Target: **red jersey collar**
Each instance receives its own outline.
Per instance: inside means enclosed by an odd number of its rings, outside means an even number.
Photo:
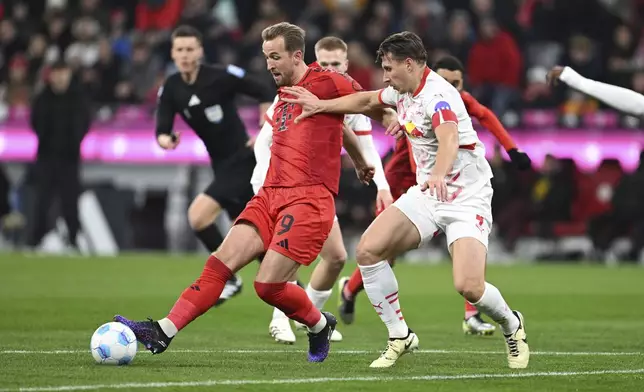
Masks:
[[[413,97],[415,97],[421,92],[424,87],[426,83],[426,80],[428,76],[431,71],[429,67],[427,65],[424,70],[422,78],[420,83],[418,87],[414,92],[413,95]]]

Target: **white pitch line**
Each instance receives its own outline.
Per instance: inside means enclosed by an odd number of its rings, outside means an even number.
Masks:
[[[274,349],[256,350],[250,349],[228,350],[192,349],[178,349],[167,352],[176,353],[208,353],[231,354],[268,354],[299,353],[303,350]],[[569,352],[563,351],[531,351],[531,355],[552,356],[639,356],[644,355],[644,352],[593,352],[573,351]],[[41,354],[49,355],[62,354],[85,354],[91,352],[88,350],[77,350],[63,349],[61,350],[1,350],[0,354],[10,355],[11,354],[22,355]],[[416,353],[425,354],[442,354],[446,355],[457,354],[488,355],[495,355],[506,354],[502,351],[461,350],[460,350],[423,349],[425,350],[417,350]],[[373,350],[332,350],[330,354],[349,355],[358,355],[379,353],[381,351]],[[147,353],[145,350],[141,352]]]
[[[210,380],[187,382],[164,382],[78,385],[49,386],[35,387],[26,387],[10,389],[0,389],[0,392],[45,392],[68,391],[82,391],[102,389],[131,389],[185,387],[208,387],[225,385],[229,386],[250,385],[275,385],[298,384],[312,384],[334,382],[381,382],[404,381],[442,381],[488,379],[500,379],[546,377],[585,376],[606,375],[629,375],[644,374],[644,369],[618,369],[612,370],[556,372],[540,372],[518,373],[446,375],[408,376],[392,377],[384,376],[338,377],[291,379],[272,379],[260,380],[256,379],[236,380]]]

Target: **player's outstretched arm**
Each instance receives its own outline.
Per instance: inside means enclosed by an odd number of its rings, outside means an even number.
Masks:
[[[488,108],[480,103],[472,96],[466,92],[462,92],[461,95],[466,106],[467,112],[473,117],[477,118],[481,125],[490,131],[501,144],[504,149],[506,150],[512,161],[520,170],[528,170],[531,166],[531,160],[527,154],[519,150],[516,144],[496,115]]]
[[[638,116],[644,116],[644,95],[640,94],[628,89],[604,83],[583,77],[570,67],[564,67],[556,66],[548,73],[548,83],[555,84],[559,80],[573,88],[593,97],[623,112]]]
[[[378,98],[378,91],[358,92],[341,97],[329,100],[321,100],[307,90],[298,86],[291,87],[283,87],[281,91],[293,97],[282,97],[282,101],[302,105],[302,114],[295,119],[296,123],[303,119],[318,113],[357,114],[366,114],[375,109],[387,107]]]

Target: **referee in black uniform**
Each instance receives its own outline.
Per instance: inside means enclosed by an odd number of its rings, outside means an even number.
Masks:
[[[237,112],[235,98],[238,93],[257,99],[260,103],[260,119],[275,98],[275,90],[270,86],[248,76],[243,69],[233,65],[201,65],[203,54],[201,33],[189,26],[180,26],[173,32],[171,56],[179,72],[168,77],[163,87],[159,90],[156,124],[157,143],[166,150],[174,150],[180,142],[180,134],[173,131],[174,116],[178,113],[202,140],[209,154],[215,179],[206,189],[193,200],[188,210],[188,218],[192,229],[209,251],[214,252],[223,241],[223,236],[213,223],[222,210],[226,210],[231,219],[235,219],[254,195],[250,181],[256,163],[251,144],[244,125]],[[218,305],[241,291],[241,279],[236,277],[226,284]]]

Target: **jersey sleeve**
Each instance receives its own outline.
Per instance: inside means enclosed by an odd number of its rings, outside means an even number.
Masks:
[[[157,95],[156,126],[156,133],[157,137],[160,135],[168,135],[172,134],[172,130],[174,123],[174,119],[176,112],[173,105],[172,96],[173,92],[171,79],[167,79],[163,86],[159,88]]]
[[[276,105],[279,100],[279,96],[276,95],[271,105],[264,114],[264,118],[265,122],[269,124],[271,128],[273,127],[275,123],[273,119],[275,108]]]
[[[231,81],[234,91],[253,98],[261,103],[272,102],[275,95],[276,91],[258,78],[248,75],[244,69],[232,64],[226,66],[225,71]]]
[[[372,131],[372,127],[371,120],[367,116],[359,114],[350,114],[345,116],[345,125],[351,129],[357,136],[370,135]]]
[[[381,104],[395,108],[399,99],[399,95],[397,91],[390,86],[387,87],[378,91],[378,99]]]
[[[256,164],[251,179],[251,183],[254,193],[257,194],[264,183],[269,167],[271,154],[270,149],[272,142],[273,132],[273,126],[268,121],[265,122],[256,138],[254,146],[254,153],[256,160]],[[272,113],[274,109],[275,103],[269,109]]]
[[[446,123],[452,123],[458,125],[458,118],[456,114],[453,110],[456,106],[457,99],[461,98],[454,95],[457,94],[455,89],[453,95],[449,90],[442,93],[437,93],[432,96],[429,101],[426,110],[427,115],[431,120],[432,128],[435,129],[439,126]]]
[[[498,118],[491,110],[478,102],[473,96],[466,92],[461,92],[461,96],[465,105],[466,109],[470,116],[476,118],[482,126],[489,130],[501,144],[506,151],[517,148],[515,143]]]

